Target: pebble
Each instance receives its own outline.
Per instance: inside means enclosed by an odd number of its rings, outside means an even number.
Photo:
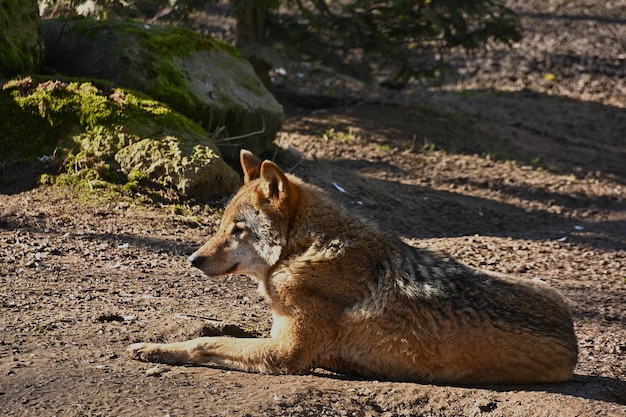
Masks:
[[[160,377],[162,374],[171,370],[169,367],[163,366],[157,366],[150,368],[145,371],[145,375],[148,376]]]

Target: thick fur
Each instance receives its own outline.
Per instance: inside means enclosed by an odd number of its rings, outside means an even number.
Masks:
[[[461,384],[527,384],[565,381],[570,378],[577,359],[577,345],[569,310],[563,298],[547,286],[474,269],[427,250],[413,248],[384,233],[371,223],[353,215],[327,197],[322,190],[282,171],[271,161],[262,162],[249,152],[242,151],[241,160],[246,182],[226,209],[218,231],[209,241],[190,257],[191,263],[210,277],[232,274],[247,274],[259,281],[259,289],[269,301],[274,320],[270,339],[240,339],[225,337],[205,337],[183,342],[165,344],[137,343],[128,348],[135,359],[172,364],[216,364],[246,371],[269,373],[307,373],[316,368],[380,379]]]

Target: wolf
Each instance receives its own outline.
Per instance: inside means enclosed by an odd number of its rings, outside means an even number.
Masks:
[[[211,364],[232,369],[272,374],[301,374],[313,372],[316,368],[374,379],[462,385],[554,383],[569,380],[577,361],[577,343],[569,308],[561,295],[546,285],[472,268],[434,251],[411,247],[335,202],[321,189],[283,171],[272,161],[263,161],[244,149],[240,155],[245,182],[228,205],[215,235],[189,258],[192,265],[209,277],[239,274],[250,276],[259,282],[259,290],[268,300],[273,320],[270,338],[203,337],[176,343],[136,343],[129,347],[130,354],[138,360],[171,364]]]

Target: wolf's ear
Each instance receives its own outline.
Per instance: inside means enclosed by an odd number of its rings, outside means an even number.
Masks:
[[[262,163],[260,170],[260,191],[263,197],[271,201],[273,206],[280,212],[285,215],[289,215],[297,199],[297,192],[295,187],[280,168],[273,162],[267,160]]]
[[[240,152],[240,160],[244,175],[244,185],[251,181],[255,179],[259,178],[260,174],[261,166],[261,160],[248,150],[242,149]]]

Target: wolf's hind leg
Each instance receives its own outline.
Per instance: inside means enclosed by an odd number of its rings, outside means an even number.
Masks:
[[[202,337],[183,342],[163,344],[151,343],[136,343],[127,348],[133,358],[141,361],[162,363],[174,365],[189,364],[198,365],[212,363],[250,372],[257,372],[274,374],[285,373],[305,373],[310,371],[306,361],[298,360],[284,345],[279,339],[242,339],[226,337]]]

